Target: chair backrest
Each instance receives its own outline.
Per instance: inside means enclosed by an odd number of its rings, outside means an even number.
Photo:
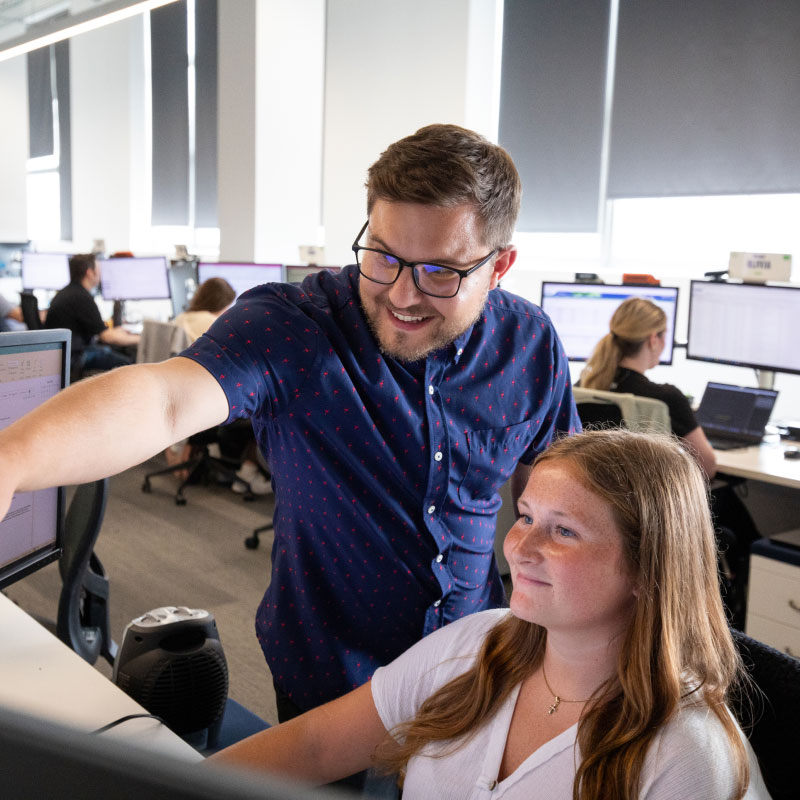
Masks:
[[[58,563],[63,585],[59,600],[56,629],[58,637],[91,664],[101,655],[112,664],[116,653],[116,646],[111,637],[108,603],[109,583],[104,569],[93,550],[102,525],[108,491],[108,479],[102,479],[77,486],[65,518],[62,556]]]
[[[38,330],[44,327],[39,314],[38,300],[32,292],[24,291],[20,293],[20,306],[24,322],[29,330]]]
[[[631,430],[641,432],[657,432],[668,433],[671,429],[668,405],[660,400],[631,394],[574,387],[573,393],[580,418],[584,424],[602,422],[619,425],[619,415],[624,426]],[[602,405],[609,406],[608,416],[603,415]]]
[[[149,363],[163,361],[181,352],[192,343],[191,336],[181,327],[169,322],[162,322],[145,318],[137,350],[137,363]]]
[[[797,797],[796,759],[800,737],[800,661],[783,653],[732,628],[733,638],[752,679],[764,696],[733,703],[732,710],[747,734],[760,765],[766,786],[774,800],[789,800]]]

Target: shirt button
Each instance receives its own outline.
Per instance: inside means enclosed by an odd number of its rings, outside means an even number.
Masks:
[[[441,600],[436,600],[433,604],[434,607],[437,608],[440,606],[441,602]]]
[[[457,356],[461,356],[463,353],[463,348],[459,348],[457,351]]]
[[[438,462],[442,460],[443,456],[443,455],[441,451],[437,451],[434,455],[434,460]]]
[[[429,395],[433,395],[434,393],[434,387],[433,385],[429,385],[428,387],[428,391]]]
[[[441,563],[443,559],[443,553],[442,555],[441,553],[437,555],[435,560],[436,560],[437,563]]]
[[[496,788],[497,784],[497,780],[493,780],[489,783],[488,788],[491,792],[492,791]]]
[[[432,514],[434,513],[436,509],[435,505],[432,505],[428,507],[427,512],[428,514]]]

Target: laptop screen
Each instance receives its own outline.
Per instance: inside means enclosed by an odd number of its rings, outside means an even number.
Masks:
[[[707,434],[712,434],[749,439],[754,442],[761,439],[775,404],[778,391],[708,382],[697,412],[697,420]]]

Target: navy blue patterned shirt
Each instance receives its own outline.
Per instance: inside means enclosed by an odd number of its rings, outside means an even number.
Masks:
[[[564,351],[547,316],[535,305],[500,289],[492,290],[480,319],[453,343],[412,364],[382,355],[359,306],[357,269],[350,266],[337,275],[325,271],[306,279],[301,287],[270,283],[249,291],[182,355],[198,361],[216,377],[229,400],[230,418],[251,417],[258,442],[272,471],[275,500],[271,582],[257,613],[256,632],[276,683],[303,710],[329,700],[367,681],[378,666],[386,664],[430,631],[472,612],[504,604],[504,593],[492,553],[496,518],[501,502],[498,492],[521,460],[527,464],[559,432],[579,429]]]

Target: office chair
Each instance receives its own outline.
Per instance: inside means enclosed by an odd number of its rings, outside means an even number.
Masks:
[[[747,734],[760,765],[766,787],[774,800],[792,800],[797,797],[796,759],[798,742],[798,720],[800,716],[800,661],[785,654],[736,630],[732,630],[732,636],[750,675],[763,697],[745,698],[734,698],[731,709]]]
[[[218,441],[217,428],[213,428],[194,435],[188,441],[192,448],[191,456],[186,460],[146,474],[141,488],[144,493],[152,492],[151,478],[162,475],[187,472],[186,477],[181,481],[175,494],[175,504],[185,506],[184,488],[191,483],[209,483],[212,476],[217,475],[230,482],[241,480],[235,475],[240,463],[236,460],[210,454],[209,446]],[[187,332],[181,327],[172,323],[145,319],[137,351],[137,363],[150,363],[163,361],[181,352],[192,343]],[[255,498],[248,485],[243,495],[244,499],[250,501]]]
[[[79,485],[70,503],[65,520],[62,555],[59,563],[62,585],[57,614],[56,631],[58,637],[89,663],[93,665],[101,654],[112,666],[118,647],[111,637],[108,601],[109,593],[109,581],[102,564],[94,552],[94,546],[102,526],[108,490],[108,479],[102,479],[95,482]]]
[[[20,293],[20,306],[24,322],[29,330],[38,330],[44,328],[39,312],[38,300],[32,292],[24,291]]]
[[[638,432],[658,432],[669,433],[671,429],[668,405],[661,400],[632,394],[590,389],[575,386],[572,390],[578,412],[583,424],[596,424],[619,425]]]
[[[177,473],[186,470],[187,475],[178,486],[174,497],[176,505],[186,505],[184,490],[188,484],[202,483],[208,485],[213,477],[232,483],[238,481],[245,483],[246,489],[242,496],[245,501],[253,501],[255,497],[248,484],[235,474],[240,465],[239,460],[211,454],[209,446],[218,442],[218,432],[216,427],[191,436],[188,441],[192,448],[192,454],[187,460],[146,474],[141,488],[144,493],[152,492],[151,478],[162,475]]]

